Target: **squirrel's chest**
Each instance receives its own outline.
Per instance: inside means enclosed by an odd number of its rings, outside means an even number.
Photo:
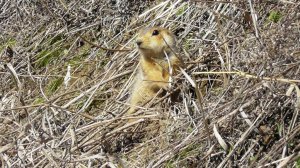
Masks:
[[[155,63],[146,63],[148,64],[143,64],[141,68],[142,72],[142,76],[144,81],[161,82],[168,82],[169,76],[169,74],[166,69],[159,65]]]

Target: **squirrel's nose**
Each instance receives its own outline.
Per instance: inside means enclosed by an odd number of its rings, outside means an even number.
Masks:
[[[142,43],[142,41],[138,40],[137,39],[136,43],[139,47]]]

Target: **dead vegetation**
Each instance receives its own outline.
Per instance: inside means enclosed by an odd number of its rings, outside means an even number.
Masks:
[[[300,99],[300,25],[300,4],[297,0],[216,2],[212,1],[154,1],[130,0],[87,1],[83,2],[67,0],[49,1],[11,1],[0,1],[0,99],[0,158],[2,167],[221,167],[300,167],[300,119],[299,115]],[[129,107],[127,101],[138,62],[138,54],[134,44],[135,33],[142,27],[157,25],[171,29],[177,36],[180,48],[180,54],[186,65],[183,73],[177,77],[171,88],[180,90],[180,101],[171,103],[169,95],[154,100],[131,116],[124,114]],[[125,122],[130,118],[136,118],[134,123]]]

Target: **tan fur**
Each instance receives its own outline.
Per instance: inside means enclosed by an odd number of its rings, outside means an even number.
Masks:
[[[136,40],[136,44],[140,43],[140,45],[137,45],[140,55],[140,65],[138,73],[137,73],[131,96],[130,101],[131,106],[128,113],[133,113],[137,107],[152,99],[158,92],[161,88],[166,89],[169,85],[169,79],[170,75],[169,68],[169,64],[167,60],[165,52],[167,53],[172,69],[174,75],[183,62],[175,56],[174,51],[176,51],[176,40],[174,35],[168,30],[163,28],[157,27],[153,27],[151,28],[145,28],[140,31]],[[154,31],[158,31],[158,34],[155,34]]]

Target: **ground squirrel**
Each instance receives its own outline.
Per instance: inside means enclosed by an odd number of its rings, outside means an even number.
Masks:
[[[138,72],[136,76],[130,100],[130,104],[131,106],[128,113],[133,113],[137,106],[141,105],[152,99],[158,92],[161,88],[165,89],[169,86],[171,74],[173,76],[182,64],[181,59],[177,57],[174,51],[176,51],[176,41],[175,37],[173,33],[167,29],[162,28],[158,27],[152,27],[143,29],[139,32],[137,37],[136,42],[140,55],[140,63]]]

